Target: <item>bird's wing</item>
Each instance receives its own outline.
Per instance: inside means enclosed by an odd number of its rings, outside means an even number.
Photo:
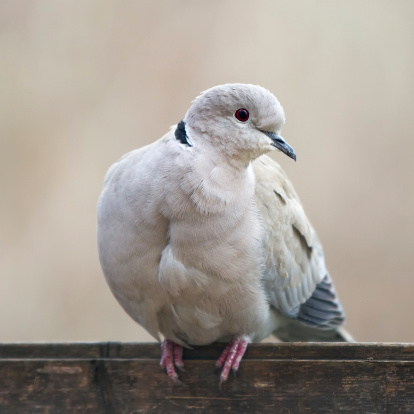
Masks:
[[[332,329],[342,324],[344,320],[344,315],[327,271],[325,265],[322,247],[312,227],[294,190],[292,185],[279,165],[267,156],[262,156],[253,162],[253,166],[256,177],[256,203],[262,218],[262,222],[265,232],[264,244],[266,263],[263,282],[271,304],[287,316],[313,327],[321,329]]]

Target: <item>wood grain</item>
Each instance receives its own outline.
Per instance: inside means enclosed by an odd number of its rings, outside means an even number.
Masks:
[[[160,349],[158,344],[107,343],[75,344],[0,344],[0,413],[159,413],[280,413],[286,414],[315,413],[414,413],[414,344],[328,344],[320,343],[258,344],[250,345],[236,378],[231,376],[221,391],[218,386],[218,376],[213,365],[224,345],[218,344],[185,351],[185,372],[179,374],[185,386],[180,386],[169,380],[159,366]]]

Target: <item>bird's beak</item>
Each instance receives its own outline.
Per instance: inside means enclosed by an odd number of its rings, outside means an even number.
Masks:
[[[262,132],[266,135],[272,140],[272,144],[271,145],[275,147],[284,153],[289,157],[296,161],[296,154],[293,148],[279,135],[273,132],[261,131]]]

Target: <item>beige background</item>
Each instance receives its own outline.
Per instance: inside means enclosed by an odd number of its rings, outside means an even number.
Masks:
[[[288,120],[282,134],[298,153],[298,163],[276,153],[275,157],[287,171],[324,245],[329,268],[348,314],[348,328],[357,339],[367,341],[414,341],[414,251],[414,166],[413,123],[414,101],[414,1],[326,1],[322,0],[282,1],[71,1],[5,1],[0,2],[0,180],[1,190],[0,219],[0,341],[149,340],[149,336],[125,314],[110,293],[101,272],[96,249],[96,204],[107,167],[125,152],[158,139],[173,124],[181,120],[192,99],[206,88],[228,82],[257,83],[273,91],[283,104]]]

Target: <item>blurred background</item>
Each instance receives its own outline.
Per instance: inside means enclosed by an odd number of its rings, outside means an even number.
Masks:
[[[127,316],[110,293],[100,268],[96,245],[96,206],[106,169],[124,153],[158,139],[183,117],[192,100],[202,91],[214,85],[232,82],[257,83],[271,90],[283,104],[288,119],[282,134],[298,153],[297,163],[279,154],[271,155],[284,167],[324,245],[328,267],[348,315],[347,328],[360,341],[414,342],[414,184],[413,112],[414,108],[414,2],[367,0],[223,1],[195,2],[187,0],[140,1],[92,0],[85,2],[62,1],[5,0],[0,3],[0,279],[0,341],[92,341],[96,340],[151,341],[151,337]]]

